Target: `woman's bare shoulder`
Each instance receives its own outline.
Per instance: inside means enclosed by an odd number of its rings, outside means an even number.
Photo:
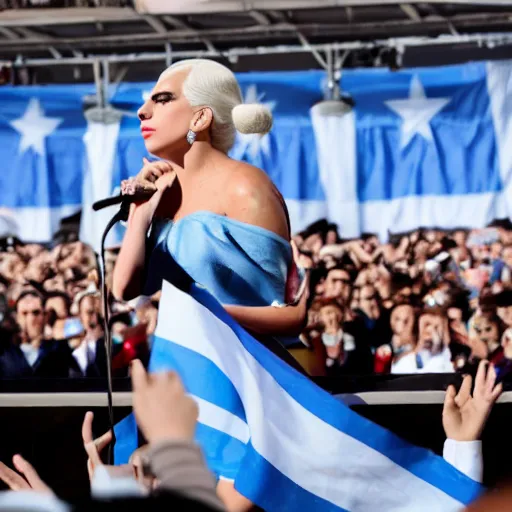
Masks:
[[[258,168],[243,162],[234,162],[229,171],[228,183],[226,192],[227,196],[226,212],[228,216],[237,220],[258,226],[269,230],[288,240],[289,236],[288,222],[282,197],[273,183],[265,172]]]

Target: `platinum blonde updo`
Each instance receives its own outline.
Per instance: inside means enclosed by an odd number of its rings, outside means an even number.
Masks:
[[[214,114],[211,129],[212,146],[225,153],[231,149],[235,141],[236,131],[245,134],[266,134],[272,129],[272,115],[269,109],[260,104],[244,104],[240,88],[235,76],[227,67],[215,61],[204,59],[192,59],[178,62],[172,65],[161,74],[160,79],[164,78],[175,71],[188,68],[190,72],[183,83],[183,93],[192,107],[208,106]]]

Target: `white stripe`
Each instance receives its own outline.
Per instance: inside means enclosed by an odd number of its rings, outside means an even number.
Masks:
[[[226,410],[221,408],[216,405],[206,401],[197,396],[191,395],[198,405],[200,411],[198,421],[203,424],[225,433],[245,444],[249,441],[250,435],[248,425],[238,417]]]
[[[285,199],[288,209],[292,231],[293,234],[303,230],[311,224],[327,216],[327,206],[325,201],[315,200],[303,200]]]
[[[4,207],[0,208],[0,236],[11,235],[19,237],[22,241],[29,242],[47,242],[51,240],[53,235],[58,231],[61,220],[74,214],[81,210],[81,205],[66,205],[57,207],[26,207],[10,208]]]
[[[87,158],[87,165],[82,186],[83,208],[80,230],[80,239],[92,246],[95,251],[99,253],[103,231],[111,218],[117,211],[119,207],[110,207],[97,212],[92,211],[92,204],[98,200],[111,196],[113,187],[112,176],[117,150],[117,145],[120,128],[120,119],[116,122],[107,124],[92,121],[88,121],[87,130],[84,136]],[[106,248],[114,246],[119,242],[116,238],[115,231],[111,231],[106,241]]]
[[[500,167],[500,174],[504,189],[503,193],[507,207],[506,213],[502,217],[512,217],[512,211],[512,99],[512,61],[506,61],[504,62],[489,62],[487,65],[487,84],[491,108],[497,143]]]
[[[266,370],[245,350],[232,330],[191,297],[164,281],[162,291],[157,336],[167,339],[197,352],[209,359],[230,379],[240,395],[251,431],[251,441],[255,449],[276,468],[299,486],[328,501],[353,512],[373,510],[390,511],[403,511],[460,510],[460,503],[391,461],[382,454],[334,428],[311,413],[286,393]]]
[[[507,209],[501,193],[483,193],[470,195],[430,196],[413,196],[395,199],[388,201],[370,201],[360,204],[361,214],[361,229],[365,232],[376,233],[383,240],[388,239],[388,233],[400,233],[420,227],[437,227],[447,229],[459,227],[467,227],[476,228],[485,227],[490,221],[507,216]]]
[[[327,200],[328,219],[337,224],[339,233],[342,238],[350,238],[357,237],[361,233],[360,226],[359,204],[357,194],[357,162],[356,139],[356,123],[354,111],[343,115],[320,115],[314,106],[311,110],[311,118],[314,129],[316,142],[320,177]]]

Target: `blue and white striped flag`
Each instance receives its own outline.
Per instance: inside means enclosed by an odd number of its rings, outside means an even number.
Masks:
[[[304,510],[312,512],[337,511],[453,511],[461,509],[479,494],[481,487],[438,456],[427,450],[410,445],[383,428],[361,417],[285,363],[251,336],[227,314],[220,304],[206,290],[194,285],[189,295],[164,281],[158,323],[150,367],[151,371],[177,370],[187,390],[198,400],[200,410],[197,439],[203,448],[208,465],[220,478],[232,479],[240,493],[265,510],[282,512]]]

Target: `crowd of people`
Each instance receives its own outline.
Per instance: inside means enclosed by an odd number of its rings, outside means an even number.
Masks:
[[[97,261],[94,252],[90,247],[75,239],[72,233],[63,238],[57,237],[54,243],[47,246],[39,244],[25,244],[12,237],[2,240],[0,256],[0,379],[14,379],[32,377],[70,378],[106,376],[107,367]],[[156,325],[157,310],[151,298],[142,298],[127,304],[110,301],[112,312],[110,323],[113,341],[113,375],[126,376],[129,361],[137,357],[145,361],[149,350],[149,344]],[[111,279],[112,269],[111,252],[107,262],[107,279]]]
[[[512,366],[512,226],[500,221],[485,229],[444,231],[432,229],[422,229],[390,238],[389,243],[380,243],[375,235],[366,235],[357,240],[341,241],[335,226],[322,219],[294,237],[297,266],[310,272],[311,288],[307,326],[297,342],[287,347],[311,375],[397,374],[465,372],[483,358],[490,360],[503,377]],[[24,377],[103,377],[107,371],[97,261],[92,248],[69,236],[50,245],[24,244],[12,238],[2,240],[0,256],[0,378],[13,379]],[[124,303],[110,300],[115,375],[125,376],[130,359],[147,357],[158,314],[158,295]],[[116,254],[108,252],[106,265],[107,285],[111,280]]]
[[[299,254],[299,266],[311,270],[312,289],[307,328],[301,337],[301,344],[297,344],[290,349],[314,375],[449,373],[457,371],[466,372],[481,359],[491,360],[504,377],[512,362],[512,226],[509,222],[495,222],[485,229],[475,230],[457,229],[449,232],[435,229],[421,229],[391,237],[388,243],[382,243],[373,235],[364,236],[357,240],[343,241],[338,238],[337,227],[322,219],[294,238]]]

